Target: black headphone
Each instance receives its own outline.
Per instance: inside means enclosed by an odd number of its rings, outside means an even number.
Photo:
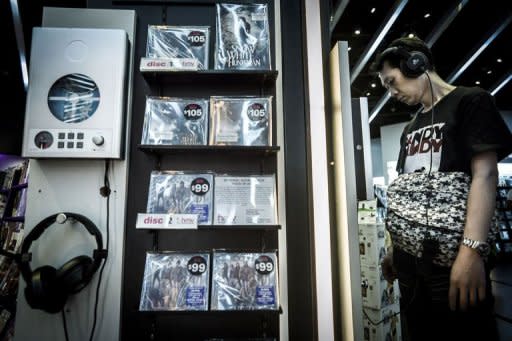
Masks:
[[[103,258],[106,258],[106,250],[103,250],[103,245],[102,234],[93,222],[84,216],[76,213],[65,212],[49,216],[37,224],[24,239],[21,250],[20,271],[26,283],[25,296],[28,304],[35,309],[40,309],[49,313],[57,313],[62,310],[66,302],[68,295],[77,293],[86,287],[99,267]],[[43,266],[32,271],[29,263],[31,260],[32,254],[28,252],[33,241],[37,240],[48,227],[54,224],[58,219],[60,224],[64,222],[70,218],[79,222],[86,228],[89,233],[95,237],[97,248],[93,253],[93,257],[82,255],[76,257],[66,262],[58,269],[48,265]]]
[[[394,46],[386,49],[381,53],[380,57],[381,59],[389,54],[393,54],[397,55],[401,57],[399,67],[402,73],[407,77],[412,78],[416,78],[423,74],[426,70],[430,69],[430,63],[428,58],[423,52],[417,51],[407,51],[404,47],[398,46]]]

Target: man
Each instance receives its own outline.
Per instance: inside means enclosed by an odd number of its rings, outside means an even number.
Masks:
[[[444,81],[435,71],[432,54],[427,45],[417,38],[399,38],[378,56],[374,65],[383,85],[394,99],[411,106],[421,105],[421,109],[404,129],[400,143],[401,148],[397,169],[400,175],[397,183],[409,178],[427,179],[417,185],[425,188],[436,179],[446,177],[460,180],[461,186],[467,178],[466,199],[461,206],[448,200],[441,205],[435,199],[439,192],[460,192],[460,188],[451,188],[450,182],[431,190],[423,199],[424,203],[417,212],[393,211],[388,208],[387,227],[393,242],[393,252],[386,257],[382,264],[385,277],[389,280],[398,277],[401,293],[401,312],[405,336],[410,340],[497,340],[497,333],[493,313],[493,301],[489,276],[492,260],[486,251],[495,237],[495,230],[491,227],[494,212],[498,172],[496,163],[512,151],[512,137],[494,104],[492,96],[480,88],[457,87]],[[463,207],[460,232],[454,227],[458,221],[447,219],[438,226],[434,213],[449,217],[456,216],[459,207]],[[399,197],[401,192],[393,182],[388,189],[388,198],[392,192],[398,202],[410,208],[418,203]],[[417,222],[410,218],[416,216]]]

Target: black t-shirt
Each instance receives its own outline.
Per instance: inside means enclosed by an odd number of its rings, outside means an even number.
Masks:
[[[418,170],[445,171],[461,171],[471,175],[471,160],[473,156],[481,152],[495,150],[499,161],[512,152],[512,135],[503,119],[495,106],[494,99],[489,93],[478,87],[457,87],[438,102],[434,107],[432,116],[432,110],[424,113],[418,113],[404,129],[401,139],[401,147],[397,170],[399,174],[413,172]]]

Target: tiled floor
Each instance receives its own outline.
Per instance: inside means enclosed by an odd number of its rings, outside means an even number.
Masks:
[[[493,282],[493,291],[495,298],[495,311],[497,315],[497,322],[500,335],[502,341],[512,340],[512,264],[500,264],[495,268],[491,274],[491,278]]]

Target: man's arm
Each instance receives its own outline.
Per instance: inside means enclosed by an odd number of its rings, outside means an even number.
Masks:
[[[497,163],[497,154],[493,151],[476,154],[471,161],[472,175],[472,182],[470,188],[467,206],[467,212],[464,236],[474,240],[482,241],[486,241],[495,207],[497,180],[498,176]],[[480,301],[484,300],[486,290],[484,262],[478,253],[473,249],[461,245],[456,259],[452,267],[451,273],[449,295],[450,308],[454,311],[457,307],[457,297],[459,301],[459,306],[461,310],[466,310],[468,304],[475,305]]]

